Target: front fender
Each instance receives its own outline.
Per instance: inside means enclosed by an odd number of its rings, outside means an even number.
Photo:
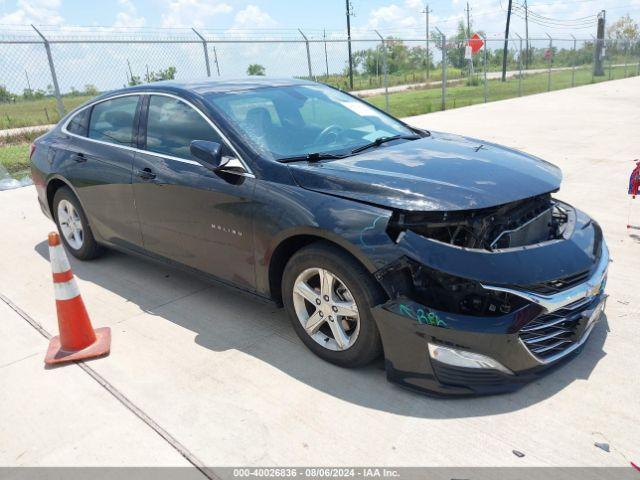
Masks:
[[[335,243],[350,253],[357,259],[371,272],[376,271],[399,257],[397,247],[385,231],[392,214],[390,210],[306,190],[295,185],[286,185],[268,182],[260,182],[256,187],[255,194],[256,205],[255,212],[254,229],[256,264],[256,286],[259,293],[269,295],[269,267],[273,254],[281,243],[297,236],[312,236]]]

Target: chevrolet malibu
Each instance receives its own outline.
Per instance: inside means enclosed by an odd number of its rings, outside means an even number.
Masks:
[[[91,260],[107,247],[144,256],[196,271],[283,305],[299,338],[315,355],[342,367],[358,367],[384,356],[387,379],[408,388],[439,395],[489,394],[510,391],[579,353],[604,310],[608,251],[599,225],[584,213],[554,197],[561,184],[559,168],[533,156],[481,140],[417,129],[346,93],[302,79],[247,79],[192,82],[162,82],[106,93],[68,114],[53,130],[36,140],[31,149],[32,173],[42,211],[55,221],[67,250],[80,260]]]

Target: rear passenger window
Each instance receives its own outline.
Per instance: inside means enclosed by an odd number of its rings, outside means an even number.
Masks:
[[[190,153],[190,143],[194,140],[205,140],[219,143],[224,145],[220,136],[200,114],[187,104],[171,97],[153,95],[150,97],[147,126],[146,149],[150,151],[186,159],[193,159]]]
[[[127,96],[101,102],[95,105],[92,110],[89,126],[89,138],[103,141],[120,145],[133,146],[133,124],[139,96]]]
[[[71,133],[82,136],[87,136],[88,127],[91,108],[87,108],[74,115],[68,123],[66,129]]]

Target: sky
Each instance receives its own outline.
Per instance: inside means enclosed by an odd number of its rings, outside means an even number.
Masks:
[[[345,0],[98,0],[0,0],[0,27],[29,24],[99,26],[119,28],[128,27],[160,28],[181,26],[223,29],[259,28],[264,29],[345,30]],[[542,20],[547,26],[530,23],[530,33],[538,34],[548,31],[553,34],[588,34],[595,33],[584,17],[591,17],[603,8],[607,10],[609,19],[613,20],[627,13],[640,19],[640,0],[528,0],[532,13],[555,21]],[[424,11],[426,2],[422,0],[352,0],[353,12],[352,23],[355,33],[378,28],[382,32],[402,32],[418,34],[423,32],[425,19]],[[507,0],[470,0],[471,18],[476,28],[490,34],[504,33]],[[466,1],[460,0],[447,1],[431,0],[429,2],[431,27],[435,26],[446,32],[455,30],[457,22],[465,16]],[[513,18],[512,31],[524,34],[524,20],[516,14]],[[515,5],[525,0],[516,0]]]
[[[294,38],[298,43],[237,43],[211,42],[207,47],[213,75],[244,76],[249,64],[261,63],[269,76],[307,76],[309,71],[306,48],[297,30],[301,29],[312,39],[320,39],[325,28],[329,39],[343,39],[346,33],[345,0],[0,0],[0,84],[19,94],[27,87],[27,77],[32,88],[46,89],[52,82],[43,44],[3,44],[2,40],[15,40],[17,35],[29,36],[29,40],[39,40],[29,24],[44,26],[41,30],[52,40],[78,37],[95,38],[104,34],[110,38],[135,36],[147,39],[149,43],[52,43],[51,48],[62,93],[92,85],[101,90],[123,87],[131,73],[144,78],[144,72],[176,67],[176,79],[201,78],[206,72],[203,49],[191,30],[169,30],[178,27],[196,27],[211,39]],[[557,48],[572,48],[571,34],[586,41],[595,33],[595,14],[606,8],[608,23],[627,13],[640,20],[640,0],[528,0],[531,14],[529,33],[534,48],[547,48],[548,40],[544,33],[549,31]],[[402,39],[411,47],[424,48],[425,0],[352,0],[353,14],[351,18],[355,50],[371,49],[379,53],[379,42],[373,30]],[[487,33],[489,50],[502,48],[507,0],[469,0],[472,30]],[[346,42],[312,42],[310,48],[312,75],[344,73],[348,58]],[[458,22],[465,17],[466,0],[429,0],[431,32],[436,27],[448,34],[455,32]],[[511,36],[525,33],[520,0],[515,0]],[[179,35],[192,41],[188,44],[158,43],[148,39]],[[432,42],[430,46],[431,57],[437,65],[440,57]],[[510,42],[510,48],[517,49],[517,42]]]

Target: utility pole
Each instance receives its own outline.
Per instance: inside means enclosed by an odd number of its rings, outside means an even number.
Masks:
[[[467,28],[467,33],[466,31],[467,39],[464,46],[467,48],[471,48],[467,45],[469,45],[469,40],[471,39],[470,18],[470,11],[469,2],[466,2],[466,6]],[[471,78],[473,74],[473,54],[472,54],[470,59],[469,60],[469,78]]]
[[[471,37],[470,22],[470,9],[468,1],[466,4],[467,28],[467,39],[468,41]]]
[[[529,43],[528,17],[528,9],[527,0],[524,1],[525,19],[525,34],[526,38],[525,43],[526,50],[525,57],[525,68],[528,69],[529,65],[529,58],[530,54]]]
[[[348,50],[349,72],[349,80],[350,90],[353,90],[353,63],[352,54],[351,37],[351,33],[350,18],[352,14],[350,0],[346,0],[346,16],[347,24],[348,46]]]
[[[25,70],[25,74],[28,87],[28,90],[30,94],[32,93],[32,89],[31,86],[30,81],[27,70]]]
[[[429,44],[429,13],[431,13],[428,3],[425,8],[421,13],[425,13],[425,32],[426,54],[426,72],[427,80],[430,76],[430,67]]]
[[[507,56],[508,54],[508,43],[510,22],[512,7],[512,0],[509,0],[508,4],[508,8],[506,24],[504,45],[503,54],[503,62],[502,75],[501,79],[503,83],[506,81]]]
[[[446,62],[447,62],[446,51],[446,37],[437,26],[435,28],[441,37],[441,48],[442,58],[441,62],[442,68],[442,77],[441,86],[442,90],[441,99],[441,109],[443,112],[446,108],[446,91],[447,79],[446,75],[447,71]]]
[[[325,58],[326,72],[326,76],[328,79],[329,75],[328,58],[327,51],[326,32],[326,30],[323,30],[324,48]]]
[[[220,71],[218,59],[217,52],[215,45],[213,47],[214,59],[215,67],[216,65],[217,76],[220,77]]]
[[[603,63],[603,58],[605,26],[606,18],[606,11],[602,10],[597,17],[597,35],[595,48],[594,71],[594,76],[604,76]]]

